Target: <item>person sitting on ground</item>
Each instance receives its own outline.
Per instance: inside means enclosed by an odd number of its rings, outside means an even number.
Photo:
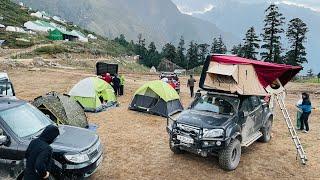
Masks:
[[[301,122],[300,129],[301,130],[303,131],[303,129],[305,133],[309,132],[309,125],[308,120],[311,113],[312,106],[311,103],[309,96],[310,95],[306,93],[302,93],[302,101],[303,99],[302,103],[297,106],[302,110],[302,113],[300,119]],[[305,130],[304,128],[305,126]]]
[[[31,141],[31,142],[28,147],[25,155],[26,159],[26,168],[24,172],[24,180],[36,180],[45,179],[49,178],[51,169],[52,159],[52,147],[50,147],[50,144],[52,144],[59,134],[59,130],[57,126],[53,125],[48,125],[43,131],[39,137]]]

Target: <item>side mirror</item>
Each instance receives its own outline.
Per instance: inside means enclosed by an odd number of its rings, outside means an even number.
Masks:
[[[239,113],[238,111],[238,115],[239,119],[244,119],[245,118],[245,114],[244,111],[240,111]]]
[[[195,98],[197,98],[201,97],[202,93],[201,95],[201,92],[196,92],[195,94]]]
[[[0,135],[0,146],[6,144],[8,140],[7,136],[3,135]]]

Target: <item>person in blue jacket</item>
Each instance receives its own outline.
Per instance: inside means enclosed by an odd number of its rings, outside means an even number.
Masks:
[[[311,103],[309,96],[310,95],[306,93],[302,93],[302,103],[297,106],[302,110],[302,113],[300,119],[301,123],[300,130],[304,131],[306,134],[309,130],[309,127],[308,120],[311,113],[312,106]],[[304,128],[305,125],[305,130]]]

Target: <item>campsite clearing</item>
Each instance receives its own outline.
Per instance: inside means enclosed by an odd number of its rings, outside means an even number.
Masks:
[[[151,115],[128,110],[128,106],[135,91],[146,82],[150,80],[158,80],[158,75],[126,74],[125,96],[119,97],[120,107],[96,114],[88,113],[89,122],[99,125],[98,132],[104,147],[104,159],[98,171],[93,175],[93,179],[304,179],[318,179],[320,175],[320,158],[319,154],[320,140],[320,123],[318,118],[320,114],[319,110],[314,111],[310,119],[310,123],[311,131],[307,134],[299,133],[301,139],[309,159],[306,166],[301,165],[297,159],[295,149],[280,111],[277,109],[272,131],[273,137],[270,143],[255,143],[251,146],[243,151],[242,158],[238,167],[235,171],[229,172],[225,172],[219,168],[217,158],[213,157],[209,158],[203,158],[189,153],[182,155],[174,155],[170,150],[168,144],[168,136],[166,130],[166,119],[161,117]],[[8,72],[15,86],[17,97],[28,100],[32,100],[37,97],[50,91],[67,92],[80,80],[86,77],[86,72],[71,70],[66,71],[44,70],[38,72],[28,71],[24,69],[10,70]],[[294,106],[298,98],[298,94],[303,90],[313,93],[319,90],[319,84],[314,84],[289,83],[287,86],[288,93],[286,102],[292,117],[295,117],[296,110]],[[193,100],[189,98],[188,90],[186,86],[187,77],[181,77],[181,92],[182,102],[185,108]],[[320,103],[320,97],[312,94],[311,99],[313,105],[319,107]]]

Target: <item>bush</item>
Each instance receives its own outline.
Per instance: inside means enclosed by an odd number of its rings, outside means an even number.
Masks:
[[[46,54],[51,55],[67,52],[69,52],[68,49],[63,46],[59,45],[56,45],[52,46],[46,46],[35,49],[34,52],[38,55]]]

